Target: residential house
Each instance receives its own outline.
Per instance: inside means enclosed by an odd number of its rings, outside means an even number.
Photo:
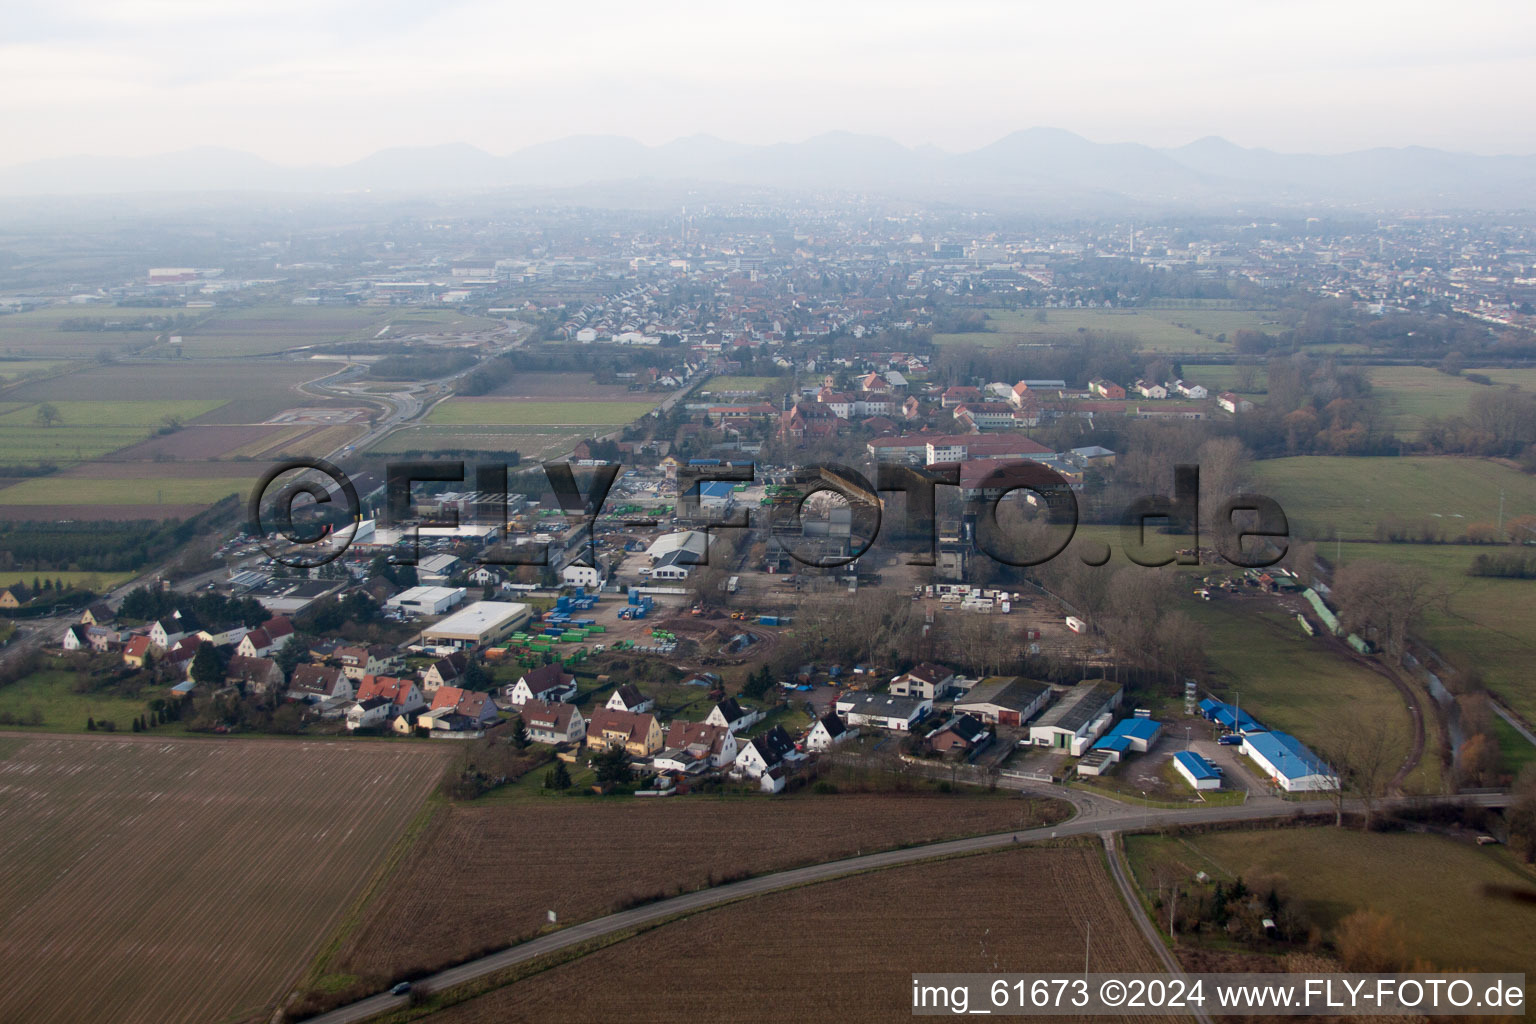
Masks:
[[[1182,396],[1191,399],[1206,399],[1209,394],[1208,389],[1201,385],[1195,384],[1180,379],[1173,382],[1173,389]]]
[[[728,766],[734,762],[738,752],[737,738],[729,729],[701,722],[679,721],[672,723],[667,732],[665,744],[668,749],[688,752],[695,758],[706,759],[710,767],[719,768]]]
[[[437,660],[420,673],[423,690],[429,697],[442,687],[452,686],[461,680],[466,673],[469,663],[468,657],[462,652],[455,652]]]
[[[391,713],[391,700],[384,696],[375,696],[356,703],[346,711],[346,728],[350,731],[382,725],[388,721]]]
[[[653,710],[655,706],[655,700],[644,695],[632,684],[623,684],[617,688],[607,701],[605,707],[610,710],[619,710],[637,713],[643,713]]]
[[[133,637],[123,646],[122,657],[124,663],[134,668],[143,668],[145,657],[150,655],[153,646],[152,641],[147,635]]]
[[[0,591],[0,609],[15,609],[23,606],[31,599],[30,591],[24,586],[19,584]]]
[[[420,710],[427,706],[415,679],[371,675],[364,677],[357,690],[356,698],[360,702],[376,696],[388,697],[391,705],[390,715]]]
[[[765,773],[783,766],[786,762],[803,758],[797,751],[793,740],[781,726],[776,725],[761,734],[748,740],[740,747],[735,760],[736,768],[749,778],[758,779]]]
[[[264,694],[270,692],[281,692],[285,683],[284,673],[274,660],[269,658],[250,658],[237,654],[231,657],[225,671],[226,684],[241,688],[243,693]]]
[[[574,675],[565,672],[558,665],[550,664],[528,671],[515,683],[505,688],[504,693],[508,703],[520,706],[531,700],[537,700],[551,703],[568,702],[574,698],[577,691]]]
[[[763,711],[743,708],[734,697],[728,697],[716,704],[704,721],[708,724],[724,727],[735,733],[741,732],[760,721],[764,715]]]
[[[979,718],[966,714],[956,714],[927,738],[931,749],[939,753],[957,752],[968,753],[978,749],[990,741],[992,733]]]
[[[603,708],[595,710],[587,725],[587,746],[598,748],[621,747],[632,756],[639,758],[648,757],[662,749],[663,733],[654,715],[648,714],[637,714]]]
[[[108,604],[102,601],[96,601],[88,605],[83,611],[79,620],[81,624],[104,626],[116,620],[116,615]]]
[[[1250,412],[1253,408],[1253,403],[1230,391],[1219,394],[1217,402],[1220,408],[1230,413],[1236,414]]]
[[[925,662],[904,673],[893,678],[889,687],[891,694],[898,696],[915,696],[933,700],[943,699],[955,684],[956,676],[954,672],[946,667],[929,662]]]
[[[563,744],[581,744],[586,738],[586,722],[579,709],[574,704],[558,702],[552,703],[540,700],[528,700],[518,709],[531,741],[554,745]]]
[[[847,725],[834,713],[829,713],[819,718],[812,726],[805,737],[805,746],[808,751],[825,752],[858,735],[858,729]]]
[[[481,729],[496,724],[499,720],[499,713],[489,694],[466,690],[452,686],[440,686],[433,692],[429,712],[447,712],[452,719],[449,728]]]
[[[88,630],[88,626],[79,623],[68,626],[64,632],[61,643],[63,650],[68,651],[90,650],[90,642]]]
[[[308,664],[295,667],[286,695],[291,700],[322,701],[336,698],[351,699],[354,695],[353,681],[340,669],[328,666]]]
[[[1113,401],[1120,401],[1126,399],[1126,391],[1124,387],[1102,378],[1096,378],[1088,383],[1089,392],[1101,398]]]
[[[1169,396],[1167,389],[1164,385],[1138,378],[1134,385],[1134,390],[1144,398],[1153,399],[1165,399]]]
[[[377,644],[365,647],[359,646],[346,646],[337,648],[333,655],[348,678],[357,681],[368,675],[380,675],[389,674],[398,669],[402,660],[396,650],[388,645]]]

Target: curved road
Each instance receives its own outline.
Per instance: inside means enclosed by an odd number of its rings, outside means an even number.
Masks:
[[[1044,839],[1100,834],[1108,840],[1119,830],[1143,826],[1255,820],[1284,816],[1309,806],[1256,800],[1242,805],[1170,810],[1147,809],[1094,798],[1078,804],[1086,813],[1054,826],[932,843],[791,869],[678,896],[578,924],[443,971],[419,982],[434,991],[451,988],[550,953],[681,914],[699,911],[754,896],[870,870],[893,867],[929,859],[992,850]],[[355,1024],[378,1014],[408,1005],[408,997],[382,993],[311,1019],[312,1024]],[[1118,866],[1118,857],[1111,855],[1110,862],[1131,909],[1166,964],[1172,962]],[[1042,788],[1031,793],[1063,796],[1061,792]],[[1407,801],[1389,801],[1376,805],[1382,808]],[[1083,794],[1073,792],[1069,798],[1076,804]],[[1359,802],[1351,800],[1345,805],[1353,810]]]

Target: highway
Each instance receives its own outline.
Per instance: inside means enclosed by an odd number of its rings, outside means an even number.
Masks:
[[[1111,848],[1116,832],[1142,827],[1256,820],[1293,815],[1304,808],[1278,800],[1252,800],[1242,805],[1162,810],[1129,805],[1091,795],[1039,785],[1030,793],[1068,798],[1080,809],[1077,817],[1053,826],[932,843],[791,869],[686,894],[581,923],[440,972],[418,983],[434,992],[451,988],[545,955],[670,918],[785,889],[876,869],[888,868],[936,858],[982,852],[1040,840],[1098,834]],[[352,1024],[408,1004],[409,998],[381,993],[311,1019],[314,1024]],[[1116,856],[1111,854],[1112,872],[1146,937],[1172,971],[1178,968],[1133,893]],[[1473,802],[1497,804],[1505,798],[1491,795]],[[1378,808],[1404,805],[1407,801],[1385,801]],[[1331,810],[1331,803],[1319,803],[1312,810]],[[1358,801],[1346,801],[1346,808],[1359,809]]]

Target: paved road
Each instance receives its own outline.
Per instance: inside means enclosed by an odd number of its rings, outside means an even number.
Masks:
[[[1162,961],[1167,971],[1174,977],[1183,977],[1183,967],[1164,944],[1160,933],[1149,917],[1136,891],[1129,881],[1112,831],[1101,833],[1111,874],[1119,888],[1131,915],[1149,945]],[[1192,1011],[1197,1020],[1204,1024],[1213,1024],[1210,1017],[1202,1008]]]
[[[893,867],[934,858],[998,849],[1016,844],[1053,838],[1098,834],[1108,837],[1121,830],[1144,826],[1258,820],[1288,815],[1302,808],[1292,804],[1251,801],[1243,805],[1170,810],[1146,809],[1097,798],[1083,801],[1081,793],[1038,789],[1076,802],[1085,813],[1054,826],[933,843],[792,869],[687,894],[579,924],[435,974],[419,983],[433,990],[448,989],[544,955],[670,917],[784,889],[874,869]],[[407,1004],[409,997],[380,994],[312,1019],[317,1024],[350,1024]],[[1148,939],[1156,949],[1164,949],[1154,929]],[[1325,812],[1332,805],[1318,804],[1309,809]],[[1383,808],[1408,801],[1386,801],[1377,806]],[[1130,882],[1116,875],[1125,892]],[[1357,810],[1357,802],[1349,801],[1346,806]],[[1140,905],[1128,895],[1133,908]]]

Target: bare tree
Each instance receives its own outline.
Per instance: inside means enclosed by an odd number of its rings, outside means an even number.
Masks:
[[[1403,753],[1385,719],[1373,717],[1362,720],[1336,719],[1325,735],[1320,751],[1336,775],[1338,783],[1334,793],[1337,825],[1342,824],[1342,800],[1351,795],[1361,800],[1364,811],[1363,828],[1369,830],[1373,820],[1376,804],[1386,796]]]
[[[1374,634],[1383,649],[1393,658],[1400,661],[1410,634],[1420,623],[1429,610],[1446,605],[1447,595],[1445,587],[1420,568],[1363,560],[1350,563],[1336,571],[1332,593],[1340,609],[1340,621],[1345,631]]]

